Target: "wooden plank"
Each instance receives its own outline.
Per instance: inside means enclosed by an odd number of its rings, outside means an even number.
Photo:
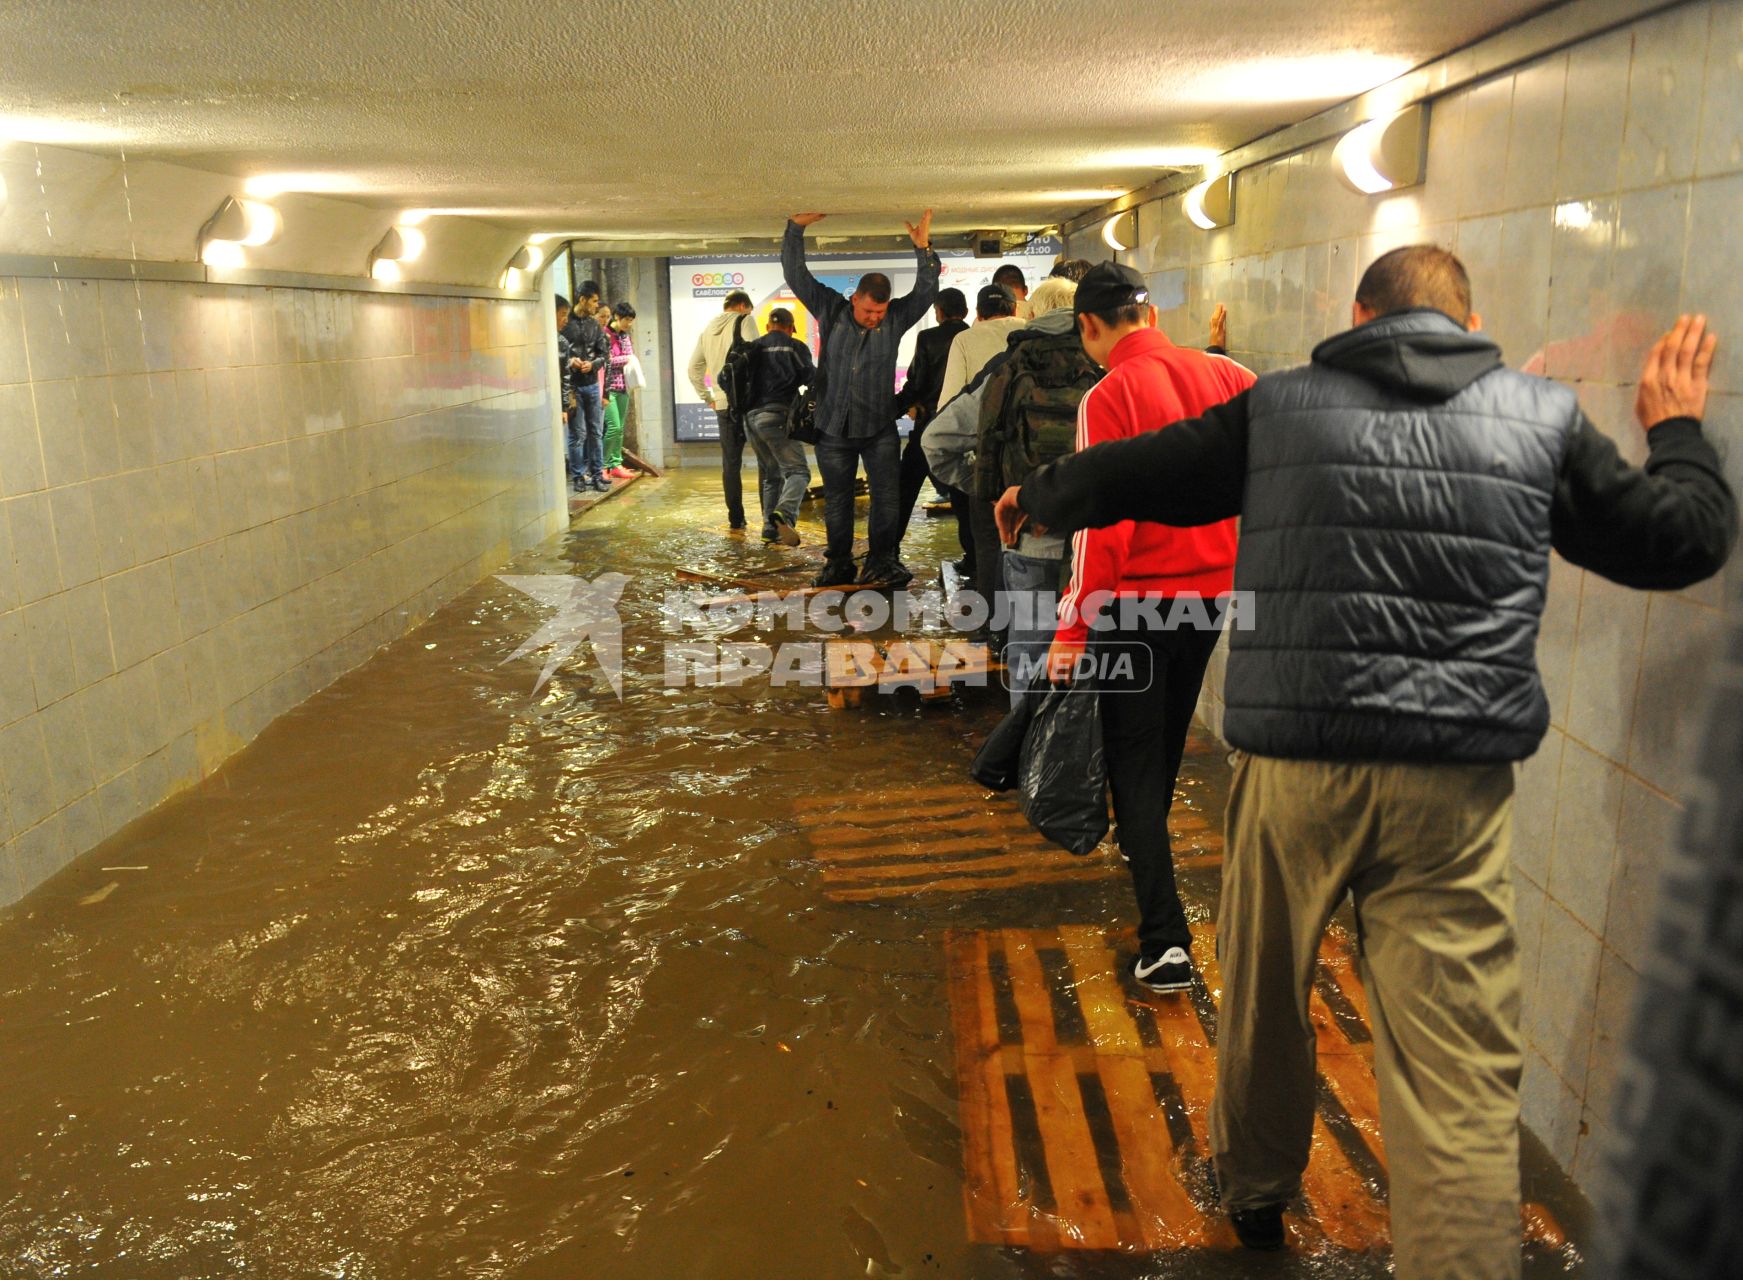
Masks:
[[[1214,1227],[1189,1197],[1178,1176],[1176,1162],[1169,1159],[1173,1141],[1149,1080],[1153,1064],[1132,1017],[1114,970],[1115,961],[1099,929],[1086,926],[1060,926],[1058,933],[1073,973],[1074,985],[1089,1033],[1119,1147],[1124,1180],[1147,1250],[1177,1249],[1229,1243],[1233,1236],[1225,1222]]]
[[[1028,1243],[1028,1209],[1020,1195],[1011,1122],[1000,1057],[1001,1049],[989,973],[985,934],[972,931],[951,931],[945,941],[953,1021],[956,1038],[960,1118],[964,1141],[965,1174],[964,1197],[971,1241],[981,1244],[1020,1245]]]
[[[823,847],[813,850],[818,859],[831,862],[870,861],[892,858],[914,859],[926,855],[939,855],[979,851],[1027,848],[1040,852],[1058,848],[1036,832],[1022,833],[992,833],[985,835],[972,835],[919,843],[878,846]]]
[[[1367,994],[1358,972],[1358,964],[1352,937],[1339,930],[1329,932],[1321,951],[1321,960],[1330,970],[1339,987],[1366,1026],[1372,1029],[1373,1025]]]
[[[1002,814],[1021,818],[1013,793],[992,793],[980,788],[964,789],[959,785],[948,798],[923,798],[915,802],[904,804],[899,797],[893,797],[889,805],[873,808],[850,807],[860,802],[860,796],[835,797],[834,803],[840,807],[832,809],[818,808],[796,815],[801,824],[814,827],[826,824],[847,824],[874,830],[880,827],[907,829],[917,820],[925,819],[929,826],[933,819],[957,816],[978,816]]]
[[[1075,856],[1060,850],[1057,855],[1030,852],[942,863],[909,862],[859,866],[830,866],[823,869],[822,878],[825,885],[924,877],[935,878],[1005,869],[1031,869],[1073,866],[1078,860]]]
[[[922,824],[926,832],[980,832],[1005,831],[1020,833],[1032,830],[1026,818],[1015,809],[1005,808],[927,819]],[[812,845],[838,847],[886,841],[896,832],[912,832],[916,824],[912,819],[905,818],[898,822],[874,826],[856,824],[813,828],[808,834]]]
[[[1085,1120],[1083,1102],[1071,1056],[1059,1052],[1046,980],[1033,941],[1016,931],[1004,931],[1001,936],[1015,1004],[1022,1024],[1026,1072],[1042,1134],[1044,1152],[1062,1236],[1079,1248],[1118,1248],[1119,1232],[1107,1196],[1093,1139]]]
[[[1084,868],[1050,869],[1028,873],[1020,880],[1004,877],[983,877],[961,878],[912,886],[902,886],[899,892],[903,897],[930,892],[974,892],[1021,887],[1066,884],[1106,879],[1118,873],[1113,869],[1094,865]],[[864,889],[826,889],[827,898],[836,902],[859,902],[890,899],[894,891],[888,887]]]
[[[824,645],[826,683],[831,689],[868,686],[875,683],[883,667],[883,659],[874,645],[866,641],[831,640]]]
[[[846,803],[868,803],[887,804],[900,803],[905,800],[924,801],[971,797],[984,800],[990,793],[972,782],[953,782],[949,784],[857,790],[845,798],[840,792],[822,796],[799,796],[794,799],[795,808],[811,811],[837,808]]]

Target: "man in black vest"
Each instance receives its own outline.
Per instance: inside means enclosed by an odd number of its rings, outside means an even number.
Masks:
[[[1028,521],[1048,528],[1101,527],[1132,518],[1188,526],[1243,516],[1234,589],[1246,614],[1230,633],[1223,735],[1236,750],[1218,938],[1223,980],[1211,1145],[1223,1204],[1249,1247],[1281,1247],[1283,1207],[1297,1194],[1309,1154],[1315,1111],[1314,1039],[1308,1004],[1321,931],[1347,891],[1360,929],[1389,1169],[1396,1274],[1401,1278],[1517,1277],[1521,1264],[1517,1127],[1523,1051],[1509,858],[1515,763],[1533,754],[1550,721],[1534,653],[1552,548],[1570,562],[1632,588],[1680,589],[1720,569],[1737,534],[1737,504],[1701,427],[1714,344],[1703,317],[1682,317],[1648,357],[1635,410],[1647,432],[1648,460],[1637,470],[1583,415],[1571,390],[1503,367],[1498,347],[1478,334],[1466,271],[1450,253],[1426,244],[1392,251],[1368,268],[1357,291],[1352,330],[1319,344],[1309,365],[1271,375],[1201,418],[1079,452],[1005,493],[997,513],[1007,542]]]

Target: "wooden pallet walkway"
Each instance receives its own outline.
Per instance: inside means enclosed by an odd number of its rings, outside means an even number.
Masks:
[[[870,902],[932,894],[981,892],[1122,878],[1126,872],[1110,842],[1088,856],[1071,855],[1035,832],[1010,797],[987,792],[971,782],[868,789],[831,797],[805,797],[797,800],[797,819],[821,871],[824,894],[835,902]],[[1220,866],[1223,837],[1205,817],[1178,804],[1169,824],[1179,870]]]
[[[1202,975],[1192,991],[1168,995],[1145,992],[1121,976],[1116,965],[1134,944],[1131,937],[1111,938],[1098,927],[1061,925],[1056,928],[950,932],[946,951],[965,1157],[964,1203],[971,1241],[1034,1250],[1097,1249],[1139,1252],[1235,1248],[1232,1232],[1216,1206],[1206,1127],[1214,1083],[1215,998],[1220,989],[1212,927],[1195,925],[1194,954]],[[1328,934],[1312,1001],[1321,1081],[1319,1110],[1301,1204],[1285,1218],[1296,1250],[1368,1253],[1388,1245],[1385,1154],[1380,1138],[1367,1009],[1346,939]],[[1523,1225],[1527,1236],[1555,1246],[1563,1238],[1552,1216],[1539,1205],[1527,1205]]]
[[[825,643],[825,682],[829,706],[838,709],[861,706],[865,692],[892,693],[899,689],[912,689],[925,701],[949,699],[953,686],[987,687],[998,683],[995,677],[1004,666],[992,658],[987,645],[964,640],[897,640],[881,646],[869,640],[832,640]]]

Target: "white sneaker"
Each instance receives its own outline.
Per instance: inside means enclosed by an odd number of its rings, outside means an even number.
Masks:
[[[1133,959],[1131,971],[1133,979],[1140,985],[1150,990],[1164,992],[1184,990],[1190,987],[1193,979],[1193,966],[1189,955],[1183,948],[1173,947],[1165,951],[1161,956],[1152,958],[1141,954]]]

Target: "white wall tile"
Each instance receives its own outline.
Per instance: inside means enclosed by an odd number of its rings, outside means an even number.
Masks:
[[[1571,201],[1557,207],[1551,241],[1551,285],[1549,299],[1549,335],[1544,368],[1535,370],[1558,380],[1593,381],[1602,379],[1609,367],[1608,350],[1610,321],[1613,314],[1611,279],[1617,216],[1616,200],[1611,198]]]
[[[1704,703],[1706,681],[1721,641],[1721,614],[1716,610],[1669,595],[1654,594],[1649,603],[1641,678],[1633,719],[1633,729],[1627,761],[1632,772],[1659,789],[1673,795],[1683,794],[1689,755],[1694,748],[1699,719],[1689,713]]]
[[[1576,742],[1568,742],[1562,755],[1560,775],[1556,788],[1557,819],[1547,890],[1549,897],[1562,905],[1594,935],[1601,935],[1605,927],[1624,784],[1624,773],[1618,765],[1595,754]]]
[[[23,306],[16,279],[0,279],[0,387],[28,382],[30,377],[23,319]]]
[[[1501,203],[1508,210],[1544,205],[1554,202],[1563,110],[1567,84],[1568,57],[1564,52],[1532,63],[1515,74]]]
[[[1706,53],[1706,69],[1696,172],[1705,177],[1743,170],[1743,0],[1719,0],[1714,6]]]
[[[1584,575],[1567,726],[1570,735],[1614,762],[1626,760],[1643,652],[1647,603],[1646,595],[1608,582],[1591,573]]]
[[[1697,269],[1683,287],[1682,308],[1705,313],[1721,338],[1712,369],[1713,385],[1722,391],[1743,392],[1743,272],[1723,269],[1707,269],[1717,246],[1728,245],[1735,234],[1738,210],[1743,207],[1743,174],[1695,182],[1691,192],[1689,235],[1690,261]],[[1737,335],[1737,340],[1724,341],[1724,334]]]
[[[22,305],[26,344],[31,379],[38,382],[105,374],[107,369],[102,321],[99,311],[98,287],[93,281],[45,279],[20,279],[16,283]]]
[[[1570,998],[1568,994],[1595,990],[1598,980],[1602,949],[1599,939],[1551,896],[1546,898],[1537,991],[1532,1001],[1526,1032],[1532,1046],[1578,1096],[1583,1096],[1588,1067],[1593,1024],[1593,1007],[1590,999]]]
[[[1612,885],[1605,934],[1606,944],[1639,973],[1651,963],[1652,930],[1662,871],[1675,839],[1682,812],[1678,806],[1631,777],[1625,784],[1618,835],[1616,874]]]
[[[1621,154],[1620,178],[1623,188],[1656,185],[1688,178],[1694,172],[1701,115],[1704,68],[1700,53],[1706,46],[1711,15],[1709,4],[1682,4],[1635,25],[1628,95],[1628,112]]]
[[[9,497],[42,489],[46,483],[42,451],[37,429],[35,402],[29,383],[0,386],[0,494]]]
[[[103,547],[99,537],[89,488],[85,485],[71,485],[48,491],[47,496],[54,527],[61,582],[69,589],[100,577]]]
[[[1564,201],[1608,194],[1618,186],[1622,140],[1626,119],[1628,82],[1632,58],[1632,30],[1624,28],[1580,45],[1570,51],[1557,179],[1557,198]]]
[[[1624,194],[1617,203],[1618,224],[1609,293],[1613,310],[1609,325],[1607,380],[1618,384],[1638,382],[1650,346],[1673,323],[1678,313],[1689,218],[1689,188],[1683,184]]]

